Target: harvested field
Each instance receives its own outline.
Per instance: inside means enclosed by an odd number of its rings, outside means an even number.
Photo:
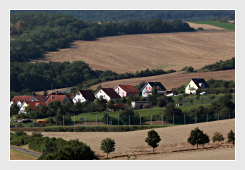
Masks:
[[[116,85],[121,84],[129,84],[134,86],[137,85],[143,81],[147,82],[154,81],[158,81],[162,83],[165,87],[168,90],[172,90],[172,88],[176,88],[182,85],[186,85],[188,82],[190,78],[204,78],[206,81],[212,78],[218,80],[230,80],[235,81],[235,70],[228,70],[224,71],[205,72],[201,73],[190,73],[178,72],[162,75],[147,77],[138,78],[126,79],[111,81],[100,83],[101,86],[105,88],[114,88]],[[97,84],[90,87],[90,88],[95,90],[98,86],[100,84]],[[42,94],[43,94],[43,91],[38,91],[35,93]],[[55,89],[58,91],[66,89],[67,88],[62,88],[60,89]],[[52,91],[53,90],[49,90],[46,92],[51,93]]]
[[[216,71],[210,72],[194,73],[190,73],[186,74],[183,72],[178,72],[162,75],[147,77],[129,79],[125,79],[112,81],[101,83],[100,83],[103,88],[110,88],[108,87],[114,88],[116,85],[121,84],[129,84],[134,86],[137,85],[143,81],[147,82],[154,81],[158,81],[162,83],[165,87],[167,90],[171,90],[182,85],[186,85],[190,79],[191,78],[204,78],[206,81],[212,78],[214,79],[229,80],[235,81],[235,70],[227,70],[225,71]],[[96,89],[99,84],[91,86],[92,89]]]
[[[63,49],[56,52],[51,52],[47,53],[44,59],[34,60],[31,62],[50,62],[48,61],[58,62],[82,60],[89,64],[93,70],[111,70],[118,73],[133,72],[133,73],[139,70],[158,68],[166,70],[174,69],[175,70],[180,70],[186,66],[191,66],[197,69],[209,64],[212,64],[220,60],[225,60],[230,59],[235,56],[235,31],[199,31],[197,32],[165,33],[153,34],[146,34],[128,35],[116,36],[101,38],[95,41],[76,41],[73,43],[71,48]]]
[[[167,159],[176,160],[182,159],[191,160],[197,159],[202,160],[206,159],[213,160],[235,160],[235,148],[230,144],[226,144],[227,138],[227,133],[231,130],[235,131],[235,119],[231,119],[229,120],[225,120],[210,122],[177,126],[170,127],[160,128],[155,129],[160,136],[162,140],[160,141],[159,145],[155,150],[157,154],[151,154],[152,148],[148,146],[146,142],[144,141],[147,136],[147,132],[150,130],[142,130],[130,132],[42,132],[43,136],[54,137],[59,138],[60,137],[66,140],[74,139],[78,139],[91,147],[99,157],[103,159],[106,155],[100,149],[101,141],[107,137],[114,139],[116,144],[115,150],[116,151],[108,155],[114,159],[128,159],[128,155],[133,159],[135,154],[138,160],[146,159],[161,160]],[[225,140],[220,147],[210,141],[210,144],[205,145],[205,147],[200,146],[200,150],[198,152],[195,148],[197,147],[191,145],[187,143],[187,138],[189,137],[190,131],[197,127],[198,127],[210,136],[210,140],[215,132],[219,132],[224,135]],[[28,132],[26,133],[30,134],[33,132]]]

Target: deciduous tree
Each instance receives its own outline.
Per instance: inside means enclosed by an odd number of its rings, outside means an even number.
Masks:
[[[235,133],[231,130],[227,135],[228,137],[228,141],[229,143],[232,142],[234,146],[235,142]]]
[[[155,130],[152,130],[148,131],[148,136],[145,140],[148,144],[150,146],[153,148],[153,154],[154,152],[154,148],[158,147],[158,144],[161,140],[160,136],[158,134]]]
[[[101,141],[101,150],[105,153],[107,153],[107,157],[108,159],[108,154],[114,151],[115,151],[115,141],[114,140],[110,138],[107,138]]]
[[[217,141],[218,142],[218,146],[219,146],[219,142],[224,141],[224,138],[222,134],[218,132],[215,132],[213,138],[212,138],[214,143],[215,142]]]
[[[202,130],[201,131],[198,127],[196,128],[193,130],[192,129],[189,137],[187,140],[187,142],[191,144],[192,145],[197,145],[197,149],[198,149],[198,145],[200,144],[204,145],[205,143],[209,143],[209,139],[208,135],[204,134]]]

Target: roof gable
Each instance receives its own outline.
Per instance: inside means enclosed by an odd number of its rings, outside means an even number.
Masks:
[[[34,100],[38,100],[33,96],[14,96],[12,100],[10,101],[13,101],[15,103],[19,101],[22,102],[27,101],[31,101],[32,97]]]
[[[35,110],[37,106],[41,106],[40,105],[44,106],[48,105],[43,101],[25,101],[26,104],[30,106],[32,110]]]
[[[119,87],[129,94],[140,94],[140,90],[139,92],[134,86],[130,85],[118,85],[118,87]],[[115,89],[117,86],[114,88]]]
[[[87,100],[92,101],[94,101],[95,97],[92,91],[90,90],[79,90],[80,94]]]
[[[147,82],[143,88],[142,91],[148,84],[152,87],[156,86],[157,87],[157,91],[166,91],[166,89],[162,84],[161,82]]]
[[[38,96],[33,96],[39,101],[45,101],[47,97],[48,96],[42,95],[36,95]]]
[[[70,101],[71,101],[67,95],[48,95],[50,96],[46,99],[45,103],[48,104],[55,101],[60,101],[61,103],[66,99]]]
[[[208,83],[202,78],[191,78],[191,79],[196,85],[196,86],[200,88],[200,87],[199,83],[203,83],[205,86],[205,88],[209,88],[210,87]],[[188,82],[188,84],[189,84],[189,83]]]
[[[103,90],[110,98],[114,99],[121,98],[114,90],[113,88],[102,88],[99,90]]]

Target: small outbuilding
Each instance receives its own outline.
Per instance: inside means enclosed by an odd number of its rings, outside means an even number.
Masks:
[[[132,108],[136,109],[134,110],[139,109],[143,109],[145,105],[148,105],[148,108],[152,108],[152,102],[148,101],[132,101],[131,104]]]

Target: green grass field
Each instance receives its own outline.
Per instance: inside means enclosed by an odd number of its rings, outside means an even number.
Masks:
[[[235,30],[235,24],[227,23],[223,23],[216,21],[194,21],[191,23],[202,24],[206,24],[215,26],[230,30],[233,30],[231,31]]]

